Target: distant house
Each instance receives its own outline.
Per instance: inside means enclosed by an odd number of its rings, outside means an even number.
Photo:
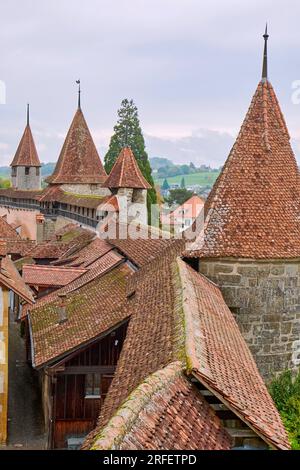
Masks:
[[[204,200],[196,194],[191,197],[185,203],[179,206],[174,210],[168,214],[162,214],[161,220],[163,227],[169,226],[174,233],[178,233],[186,229],[191,226],[200,213],[204,205]]]

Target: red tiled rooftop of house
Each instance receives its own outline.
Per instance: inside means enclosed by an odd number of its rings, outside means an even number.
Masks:
[[[39,199],[40,202],[52,201],[56,201],[65,204],[67,204],[79,207],[83,207],[91,209],[96,209],[102,204],[107,203],[111,196],[87,195],[75,194],[70,192],[66,192],[57,185],[53,186],[50,185],[40,194]]]
[[[95,439],[92,449],[99,450],[228,450],[232,447],[232,440],[213,410],[201,395],[195,385],[189,382],[182,372],[182,363],[174,362],[151,375],[141,384],[135,390],[111,419],[107,425]]]
[[[67,295],[66,302],[67,321],[60,325],[57,309],[61,301],[56,299],[33,310],[29,315],[31,328],[31,339],[33,350],[33,361],[34,367],[40,367],[53,361],[95,338],[111,328],[125,321],[129,314],[120,308],[126,300],[125,289],[126,277],[132,273],[131,267],[124,263],[111,270],[101,277],[93,281],[72,293]]]
[[[172,220],[174,220],[177,216],[180,220],[181,219],[189,218],[194,219],[198,216],[202,209],[204,205],[204,200],[197,195],[194,195],[182,204],[178,206],[175,210],[168,214],[168,218]]]
[[[61,258],[58,262],[67,264],[69,266],[76,266],[87,267],[101,257],[110,251],[113,250],[113,246],[106,241],[97,237],[88,244],[88,245],[84,247],[69,259],[64,257]]]
[[[22,319],[26,317],[30,309],[32,311],[52,302],[58,300],[60,294],[67,294],[73,292],[82,287],[97,279],[103,275],[123,262],[124,258],[120,254],[110,251],[100,257],[86,268],[86,272],[67,284],[63,287],[57,290],[37,299],[35,304],[32,308],[30,305],[25,306],[22,310],[20,319]]]
[[[86,269],[79,268],[50,266],[34,265],[23,265],[23,276],[24,281],[27,285],[38,286],[64,286],[66,285],[86,272]]]
[[[163,256],[158,257],[131,277],[127,288],[128,302],[123,306],[131,315],[126,338],[114,378],[102,409],[98,425],[86,440],[85,448],[93,447],[95,440],[129,395],[150,375],[174,361],[181,361],[183,370],[190,376],[216,394],[225,405],[270,445],[279,449],[289,449],[288,439],[277,410],[260,376],[253,358],[241,334],[232,314],[226,305],[219,288],[176,257],[176,251],[169,248]]]
[[[177,260],[183,291],[183,305],[186,335],[185,344],[187,359],[187,372],[195,376],[210,389],[221,395],[223,400],[248,424],[266,437],[269,443],[280,449],[289,449],[289,444],[287,435],[278,412],[268,391],[258,371],[256,364],[233,316],[226,304],[218,287],[206,278],[195,271],[181,260]]]
[[[42,190],[21,190],[15,189],[11,187],[12,188],[0,188],[0,196],[3,196],[14,199],[22,199],[27,201],[29,200],[38,201],[39,196],[42,194]]]
[[[92,240],[95,238],[95,233],[89,230],[82,228],[75,224],[68,224],[68,225],[56,233],[48,242],[44,242],[37,245],[28,253],[33,259],[58,259],[64,256],[67,258],[74,254],[88,244]]]
[[[13,227],[2,217],[0,217],[0,237],[1,239],[10,240],[19,240],[21,239],[19,235]]]
[[[238,257],[259,259],[264,258],[292,258],[300,256],[300,178],[296,160],[291,147],[288,131],[274,91],[269,81],[261,81],[258,86],[237,139],[209,196],[205,205],[206,217],[204,237],[199,237],[185,255],[192,257]]]
[[[131,224],[130,226],[120,223],[116,225],[116,229],[114,233],[106,233],[104,229],[100,236],[101,237],[108,237],[106,239],[113,247],[117,248],[120,252],[137,266],[140,267],[147,264],[158,256],[171,246],[175,245],[183,249],[184,244],[184,240],[176,239],[172,237],[170,233],[163,232],[155,227],[147,226],[139,224]]]
[[[20,275],[11,259],[7,255],[1,259],[0,270],[0,283],[6,286],[10,290],[11,290],[21,297],[24,300],[31,305],[34,303],[34,299],[33,294]]]
[[[152,186],[146,181],[139,168],[136,160],[131,149],[128,147],[124,147],[121,151],[110,173],[105,182],[105,186],[109,188],[127,188],[148,189]]]

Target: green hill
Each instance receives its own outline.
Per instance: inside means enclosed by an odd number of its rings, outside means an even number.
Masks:
[[[214,171],[200,172],[186,175],[180,175],[166,178],[169,184],[169,185],[174,184],[180,184],[182,177],[184,176],[186,186],[194,185],[207,186],[213,186],[213,185],[219,174],[218,170]],[[163,184],[164,178],[158,178],[160,179],[155,179],[155,183],[161,185]]]

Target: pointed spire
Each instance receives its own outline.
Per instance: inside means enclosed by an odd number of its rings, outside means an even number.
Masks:
[[[27,104],[26,121],[26,126],[22,137],[13,160],[10,166],[31,166],[40,167],[41,165],[36,148],[30,127],[30,117],[29,113],[30,109],[29,104]]]
[[[105,186],[112,189],[127,188],[146,189],[150,189],[151,185],[145,179],[140,170],[136,160],[130,147],[125,147],[125,145],[122,149],[105,183]]]
[[[46,179],[47,183],[60,184],[102,184],[106,180],[107,175],[104,169],[81,108],[77,108],[76,112],[66,137],[55,168],[53,174]]]
[[[267,30],[267,24],[266,22],[265,32],[263,36],[264,40],[264,51],[263,60],[262,77],[262,81],[264,82],[268,80],[268,66],[267,47],[267,43],[269,36]]]
[[[29,118],[29,112],[30,108],[29,107],[29,102],[27,105],[27,126],[31,125],[30,124],[29,121],[30,123]]]
[[[77,81],[76,79],[76,84],[78,84],[78,109],[81,109],[81,92],[80,79],[78,79]]]

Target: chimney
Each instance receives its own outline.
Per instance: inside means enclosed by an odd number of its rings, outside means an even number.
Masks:
[[[59,305],[57,309],[58,317],[58,323],[60,324],[65,323],[68,319],[67,314],[66,301],[66,297],[67,297],[65,293],[59,293],[58,296],[60,300]]]

